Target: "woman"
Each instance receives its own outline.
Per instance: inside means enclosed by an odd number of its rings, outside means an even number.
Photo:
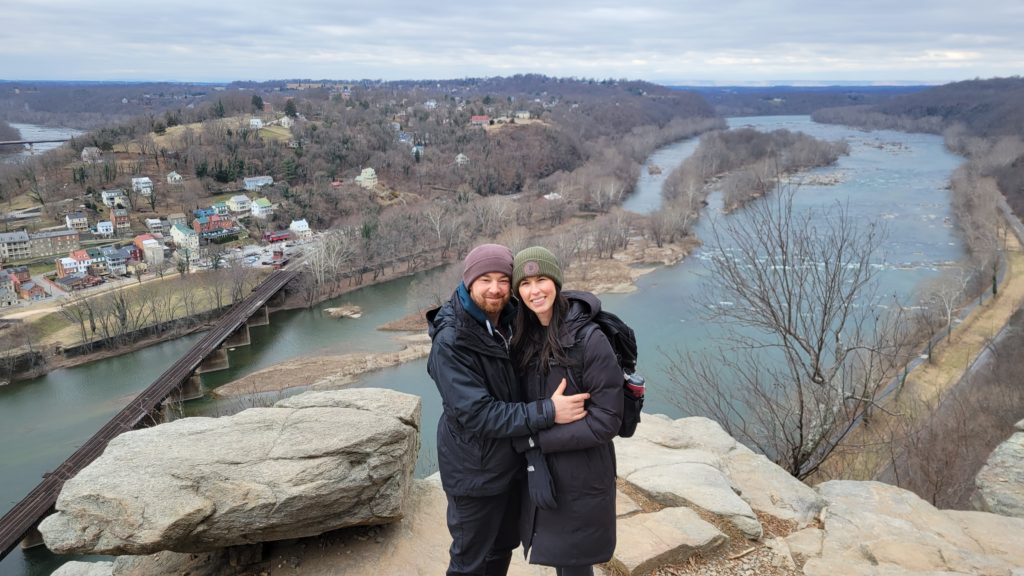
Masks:
[[[555,255],[540,246],[520,251],[514,258],[513,289],[521,304],[518,308],[512,345],[513,357],[526,401],[550,397],[564,380],[568,384],[565,393],[590,392],[586,418],[539,432],[537,436],[515,442],[518,449],[527,451],[531,498],[525,498],[519,529],[530,563],[556,567],[558,576],[592,576],[594,564],[609,561],[615,549],[615,455],[612,440],[619,429],[623,403],[623,376],[611,346],[601,330],[591,330],[582,342],[583,329],[600,310],[600,302],[592,293],[561,290],[562,273]],[[554,490],[553,498],[537,497],[537,477],[546,464]]]

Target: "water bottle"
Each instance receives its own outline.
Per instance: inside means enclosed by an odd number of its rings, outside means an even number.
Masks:
[[[637,372],[632,374],[624,374],[626,387],[635,398],[643,398],[645,391],[645,378]]]

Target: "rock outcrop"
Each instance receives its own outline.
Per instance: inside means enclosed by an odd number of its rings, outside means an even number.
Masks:
[[[1024,518],[1024,419],[1015,425],[1017,432],[995,449],[990,455],[985,465],[974,478],[977,490],[972,501],[978,510],[1009,516]]]
[[[831,481],[812,489],[791,477],[780,468],[736,442],[715,423],[703,418],[676,419],[647,414],[632,439],[615,439],[621,488],[618,498],[618,547],[606,573],[630,576],[673,573],[688,574],[903,576],[920,575],[1024,576],[1023,520],[982,512],[940,511],[910,492],[877,482]],[[358,574],[431,575],[444,573],[450,540],[445,523],[446,499],[437,475],[412,482],[401,521],[379,526],[349,528],[306,539],[265,544],[265,558],[254,573],[283,571],[302,576]],[[159,576],[188,573],[200,576],[227,573],[231,553],[181,554],[166,552],[148,556],[119,558],[100,576]],[[380,411],[381,419],[411,420],[415,417],[379,395],[360,398],[357,407]],[[332,393],[298,395],[287,402],[302,410],[343,406]],[[508,576],[552,576],[555,570],[528,564],[519,552],[514,557]],[[703,560],[691,564],[696,554]]]
[[[146,554],[164,550],[189,552],[319,534],[347,526],[382,524],[401,518],[419,447],[420,398],[383,389],[355,389],[325,392],[312,392],[288,398],[269,408],[255,408],[224,418],[187,418],[148,429],[125,433],[111,441],[102,455],[65,484],[56,504],[57,513],[45,519],[39,527],[48,548],[59,553]]]

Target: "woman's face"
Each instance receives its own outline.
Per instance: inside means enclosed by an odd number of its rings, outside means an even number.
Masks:
[[[555,282],[546,276],[530,276],[521,281],[518,287],[518,293],[521,300],[538,318],[539,322],[544,326],[549,325],[552,315],[557,290]]]

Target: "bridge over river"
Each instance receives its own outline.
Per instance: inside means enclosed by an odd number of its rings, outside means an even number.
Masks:
[[[64,483],[101,454],[110,440],[123,432],[144,427],[157,421],[165,401],[187,399],[202,395],[202,387],[198,377],[200,373],[227,367],[227,353],[225,347],[249,344],[249,326],[269,323],[268,303],[281,292],[285,285],[298,275],[298,270],[283,270],[273,271],[248,297],[234,306],[183,356],[162,374],[56,469],[45,475],[42,482],[0,519],[0,558],[5,557],[22,539],[27,546],[38,542],[39,536],[35,528],[40,520],[51,512]]]

